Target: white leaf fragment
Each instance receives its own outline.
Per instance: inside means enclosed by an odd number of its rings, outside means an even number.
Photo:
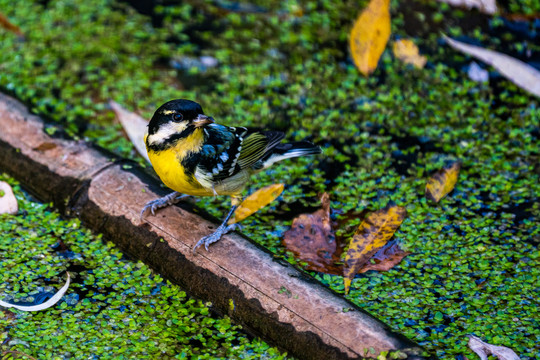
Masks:
[[[473,335],[469,335],[469,340],[468,344],[469,348],[479,356],[481,360],[488,360],[488,356],[492,355],[496,357],[500,360],[520,360],[519,356],[512,350],[506,347],[502,346],[498,346],[487,343],[483,341],[479,338]]]
[[[18,205],[17,200],[14,194],[10,185],[6,182],[0,181],[0,214],[6,213],[15,215],[18,211]]]
[[[60,300],[67,290],[69,286],[70,282],[70,276],[67,272],[67,279],[66,283],[55,295],[45,302],[41,304],[32,306],[22,306],[13,304],[6,302],[0,300],[0,306],[8,308],[12,307],[19,310],[32,312],[33,311],[38,311],[43,310],[49,308],[53,306]]]
[[[144,157],[150,163],[146,149],[146,146],[144,142],[144,138],[147,131],[147,121],[135,113],[128,111],[119,104],[111,100],[109,104],[119,120],[133,145],[140,155]]]
[[[439,2],[443,2],[453,6],[460,7],[464,7],[468,9],[477,8],[480,12],[491,15],[497,12],[498,10],[495,0],[438,0]]]
[[[477,82],[488,82],[489,80],[489,75],[488,71],[483,69],[475,62],[471,62],[467,73],[469,78],[474,81]]]
[[[539,97],[540,97],[540,71],[539,71],[523,62],[507,55],[490,50],[484,49],[480,47],[466,44],[452,39],[448,37],[444,36],[445,40],[451,47],[464,53],[472,56],[494,67],[498,72],[521,88]]]

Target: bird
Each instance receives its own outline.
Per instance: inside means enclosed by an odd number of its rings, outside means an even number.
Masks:
[[[209,196],[228,195],[231,199],[231,208],[221,225],[211,234],[200,239],[193,248],[193,252],[203,244],[208,252],[209,245],[218,241],[223,235],[236,229],[237,224],[227,225],[229,219],[242,201],[242,194],[252,175],[267,168],[276,162],[284,159],[318,154],[322,152],[321,148],[307,141],[282,143],[285,133],[278,131],[256,131],[241,127],[226,126],[216,123],[212,117],[205,115],[200,104],[194,101],[183,99],[167,101],[156,110],[148,125],[148,130],[144,139],[149,159],[157,175],[166,186],[173,190],[169,195],[147,202],[141,212],[141,220],[151,212],[153,216],[158,209],[175,204],[189,196]]]

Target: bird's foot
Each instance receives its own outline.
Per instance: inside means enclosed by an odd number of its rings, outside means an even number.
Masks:
[[[186,198],[190,196],[188,195],[181,194],[177,192],[173,192],[163,197],[147,202],[141,211],[140,216],[141,221],[150,213],[155,216],[155,213],[158,209],[173,205]]]
[[[215,232],[211,234],[200,239],[196,244],[193,249],[194,254],[199,246],[203,245],[208,252],[208,246],[211,244],[216,242],[220,240],[222,236],[241,227],[239,224],[233,224],[229,225],[223,224],[217,228]]]

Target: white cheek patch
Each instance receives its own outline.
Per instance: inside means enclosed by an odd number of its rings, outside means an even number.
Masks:
[[[157,132],[153,134],[148,136],[147,140],[149,145],[156,145],[161,144],[167,140],[173,135],[181,132],[186,129],[187,125],[185,122],[179,123],[173,123],[169,122],[164,124],[160,126]]]

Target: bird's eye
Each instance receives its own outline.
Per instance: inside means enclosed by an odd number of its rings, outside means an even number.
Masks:
[[[175,121],[179,121],[183,120],[183,115],[180,113],[175,113],[173,116],[173,120]]]

